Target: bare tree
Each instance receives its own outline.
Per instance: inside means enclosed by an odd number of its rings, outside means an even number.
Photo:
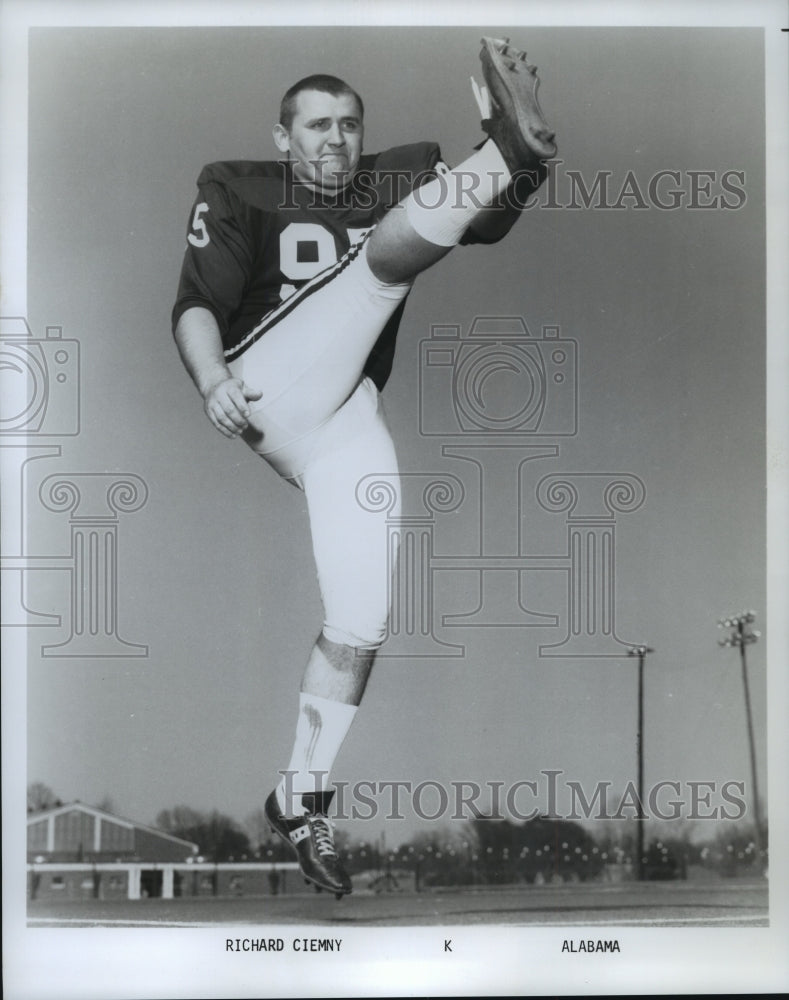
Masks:
[[[165,832],[178,835],[177,831],[199,826],[204,820],[204,815],[182,804],[169,809],[165,809],[156,815],[155,826]]]
[[[215,810],[207,814],[196,811],[187,806],[179,805],[170,810],[163,810],[157,815],[156,824],[160,829],[175,836],[197,843],[202,853],[212,861],[238,860],[250,854],[249,838],[239,827],[234,819]]]
[[[35,782],[28,785],[27,792],[27,809],[28,813],[35,813],[39,812],[62,805],[63,803],[47,785],[41,782]]]
[[[117,810],[111,795],[105,793],[105,794],[97,804],[96,802],[96,808],[106,812],[116,814]]]
[[[258,850],[270,839],[271,833],[271,828],[267,820],[263,808],[258,808],[246,816],[243,825],[244,830],[249,837],[251,845],[254,850]]]

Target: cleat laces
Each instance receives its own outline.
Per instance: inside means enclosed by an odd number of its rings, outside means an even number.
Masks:
[[[330,821],[325,817],[319,816],[310,819],[310,825],[314,836],[316,848],[319,854],[323,856],[337,857],[337,852],[334,844],[332,827]]]

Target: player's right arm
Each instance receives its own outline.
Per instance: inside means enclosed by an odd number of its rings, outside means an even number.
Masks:
[[[210,309],[195,305],[182,313],[175,328],[174,335],[183,362],[203,398],[205,413],[215,428],[227,437],[236,438],[248,425],[250,411],[248,403],[261,398],[261,392],[232,375],[225,362],[219,325]]]
[[[242,208],[223,184],[216,182],[212,172],[224,166],[220,164],[205,168],[198,183],[200,190],[190,218],[186,249],[173,316],[173,333],[183,362],[203,398],[205,412],[214,427],[229,438],[237,437],[248,425],[249,401],[259,399],[262,393],[233,376],[225,362],[224,343],[231,319],[243,296],[250,271],[253,253],[248,228],[244,223]]]

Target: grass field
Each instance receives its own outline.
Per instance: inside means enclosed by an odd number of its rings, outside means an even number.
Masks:
[[[28,927],[197,927],[312,924],[350,927],[447,925],[624,926],[769,926],[767,881],[733,880],[712,883],[660,882],[606,884],[594,883],[554,886],[483,887],[415,892],[358,893],[337,901],[331,896],[317,893],[260,897],[157,899],[103,901],[91,900],[65,902],[37,901],[28,904]]]

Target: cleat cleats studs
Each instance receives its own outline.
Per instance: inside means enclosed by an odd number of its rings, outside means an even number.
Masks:
[[[483,38],[480,55],[485,84],[491,98],[491,115],[482,121],[483,128],[495,143],[513,173],[519,170],[545,170],[543,161],[556,155],[554,133],[546,123],[537,98],[539,83],[536,66],[528,64],[525,53],[498,39]]]

